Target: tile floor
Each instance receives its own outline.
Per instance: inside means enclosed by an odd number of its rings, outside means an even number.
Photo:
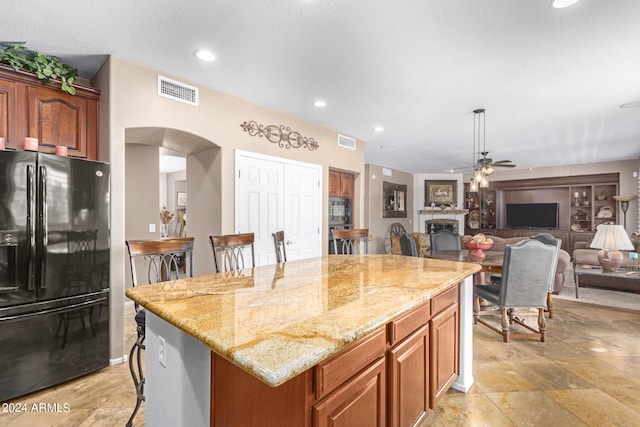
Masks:
[[[556,299],[556,318],[548,321],[548,341],[544,343],[531,339],[515,339],[505,345],[500,336],[481,325],[474,326],[474,385],[467,395],[451,389],[422,426],[629,426],[640,425],[640,311],[618,309]],[[127,364],[121,364],[47,390],[29,395],[14,401],[27,403],[28,407],[33,403],[69,403],[69,412],[50,413],[0,414],[0,426],[124,426],[135,404],[135,397]],[[135,332],[132,324],[127,327],[127,349],[132,344]],[[135,426],[144,426],[144,408],[135,419]]]

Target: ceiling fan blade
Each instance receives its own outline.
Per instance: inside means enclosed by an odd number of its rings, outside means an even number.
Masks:
[[[503,164],[498,164],[492,163],[492,166],[495,167],[506,167],[511,168],[516,167],[516,164],[507,164],[501,163]]]
[[[510,160],[499,160],[501,161],[496,161],[490,162],[493,164],[511,163],[513,162]]]

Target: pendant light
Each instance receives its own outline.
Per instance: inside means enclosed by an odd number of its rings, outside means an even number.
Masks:
[[[486,158],[486,145],[485,122],[485,109],[477,109],[473,111],[474,115],[474,125],[473,148],[474,175],[470,189],[470,191],[477,191],[477,188],[487,188],[489,184],[488,176],[494,171],[484,163]],[[480,154],[482,154],[482,165],[481,163]]]
[[[474,125],[473,136],[472,155],[473,175],[470,181],[470,187],[469,191],[473,193],[478,192],[478,186],[479,182],[476,178],[477,173],[478,173],[476,153],[476,130],[475,119],[476,115],[474,113]]]

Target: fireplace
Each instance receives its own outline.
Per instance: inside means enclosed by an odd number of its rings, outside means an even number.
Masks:
[[[450,231],[458,235],[459,221],[455,219],[431,219],[425,221],[425,233],[429,234],[445,229]]]

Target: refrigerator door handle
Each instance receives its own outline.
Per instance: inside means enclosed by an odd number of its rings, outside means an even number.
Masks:
[[[48,241],[48,225],[46,195],[47,170],[45,166],[40,166],[39,171],[39,184],[40,188],[39,197],[39,204],[40,210],[39,215],[42,245],[42,252],[40,258],[39,274],[40,278],[40,288],[47,288],[46,277],[46,264]]]
[[[73,311],[83,308],[101,304],[107,302],[107,297],[105,296],[91,300],[66,306],[48,309],[21,314],[8,316],[4,317],[0,317],[0,323],[5,322],[37,317],[45,315],[56,314],[61,314],[66,312]]]
[[[35,271],[33,264],[37,258],[36,247],[36,211],[35,178],[35,165],[27,165],[27,225],[26,229],[27,235],[27,240],[30,246],[30,258],[28,261],[27,284],[27,288],[30,292],[34,290],[36,280]]]

